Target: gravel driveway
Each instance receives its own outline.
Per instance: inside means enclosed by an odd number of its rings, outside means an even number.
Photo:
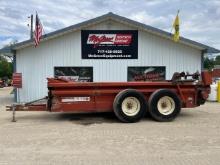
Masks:
[[[113,114],[109,113],[99,114],[84,114],[79,115],[43,112],[16,112],[17,122],[11,123],[11,112],[5,112],[5,105],[12,103],[12,95],[10,95],[11,88],[0,88],[0,165],[5,164],[22,165],[41,164],[65,164],[88,165],[123,164],[140,165],[144,164],[165,165],[170,165],[174,164],[183,165],[188,165],[192,164],[199,165],[220,164],[220,103],[207,103],[203,106],[192,109],[183,109],[181,113],[175,121],[166,123],[155,122],[148,118],[143,119],[140,123],[126,124],[120,123]]]

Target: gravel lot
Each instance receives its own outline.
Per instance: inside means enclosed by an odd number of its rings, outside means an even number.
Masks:
[[[0,88],[0,164],[26,165],[37,164],[92,164],[96,165],[111,164],[129,164],[136,165],[148,164],[173,165],[171,164],[185,165],[193,164],[197,165],[220,164],[220,103],[207,103],[203,106],[193,109],[183,109],[178,118],[174,122],[163,123],[155,122],[148,118],[144,119],[140,123],[126,124],[121,123],[111,114],[87,114],[81,115],[41,112],[16,112],[17,122],[11,123],[11,112],[5,112],[5,105],[12,103],[12,95],[10,95],[11,88]]]

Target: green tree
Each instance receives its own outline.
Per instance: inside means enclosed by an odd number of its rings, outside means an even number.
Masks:
[[[0,76],[1,80],[3,78],[10,78],[12,77],[13,67],[12,63],[7,60],[4,56],[0,56]]]
[[[217,56],[215,59],[215,65],[220,65],[220,56]]]
[[[13,65],[11,61],[13,61],[13,58],[11,56],[3,55],[5,54],[1,55],[0,56],[0,79],[6,79],[4,78],[9,79],[7,78],[11,79],[12,77],[13,69]],[[13,40],[8,44],[3,47],[8,47],[12,46],[18,42],[18,41],[14,39],[15,40]]]
[[[207,58],[205,58],[204,61],[204,68],[209,70],[213,69],[215,62],[214,60]]]

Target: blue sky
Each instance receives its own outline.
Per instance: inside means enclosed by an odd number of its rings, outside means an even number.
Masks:
[[[47,33],[96,17],[111,12],[152,26],[170,32],[172,24],[178,9],[180,9],[180,35],[182,36],[214,47],[220,50],[220,0],[0,0],[0,48],[15,40],[22,41],[29,38],[29,27],[26,25],[29,23],[28,16],[36,11],[38,11],[39,16],[44,27],[45,32]]]

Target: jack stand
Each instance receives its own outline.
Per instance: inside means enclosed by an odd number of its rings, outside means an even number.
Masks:
[[[12,111],[13,109],[12,116],[12,122],[16,122],[15,115],[15,105],[13,105],[12,109],[13,107]]]

